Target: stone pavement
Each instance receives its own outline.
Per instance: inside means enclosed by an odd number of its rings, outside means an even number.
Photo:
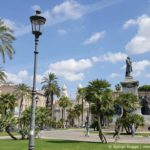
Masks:
[[[96,142],[100,142],[98,135],[99,134],[90,134],[90,136],[89,137],[85,136],[85,129],[68,129],[66,130],[57,130],[45,131],[41,131],[38,136],[39,138],[48,139],[53,139],[68,140],[81,141]],[[136,135],[134,137],[131,135],[121,135],[119,141],[118,139],[117,143],[135,143],[139,144],[141,143],[146,144],[150,144],[150,135],[149,137],[145,137]],[[112,135],[105,135],[107,139],[108,142],[111,143],[115,143],[115,138],[114,140]],[[12,139],[8,136],[2,136],[1,135],[0,140],[3,139]]]
[[[85,129],[69,129],[67,130],[57,130],[45,131],[41,131],[39,135],[40,138],[49,139],[59,139],[68,140],[83,141],[96,142],[100,142],[98,135],[99,134],[90,134],[90,136],[89,137],[85,136]],[[118,139],[117,143],[136,143],[140,144],[138,143],[150,144],[150,137],[146,137],[140,136],[137,135],[133,137],[132,135],[121,135],[119,141]],[[115,142],[115,140],[112,135],[106,135],[107,141],[113,143],[111,142]]]

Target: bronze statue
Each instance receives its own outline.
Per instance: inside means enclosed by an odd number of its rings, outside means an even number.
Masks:
[[[126,63],[126,72],[125,76],[127,77],[131,77],[130,73],[132,72],[132,63],[129,56],[128,58],[127,56]]]

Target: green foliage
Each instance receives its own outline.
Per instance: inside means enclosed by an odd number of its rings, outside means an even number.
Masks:
[[[51,96],[49,95],[53,94],[57,96],[59,96],[60,92],[60,88],[59,88],[56,75],[53,73],[48,73],[48,74],[47,78],[46,75],[43,79],[42,84],[43,84],[42,88],[45,92],[45,96]]]
[[[56,128],[63,128],[64,127],[62,118],[60,121],[56,122]]]
[[[0,130],[2,131],[6,131],[8,133],[7,131],[13,128],[11,128],[11,127],[16,125],[17,123],[17,121],[15,117],[14,116],[14,111],[16,104],[16,97],[14,95],[10,94],[2,94],[0,97]]]
[[[137,109],[139,105],[137,96],[136,96],[131,93],[121,93],[117,99],[116,99],[115,103],[121,107],[122,109],[123,107],[123,112],[126,113],[127,112],[131,112]]]
[[[144,85],[142,86],[141,86],[137,89],[140,91],[149,92],[150,90],[150,85]]]
[[[136,129],[140,126],[144,126],[144,117],[140,115],[132,113],[128,113],[125,118],[118,118],[117,122],[120,123],[118,122],[123,122],[123,126],[128,134],[131,134],[131,125],[134,124]]]
[[[102,119],[103,119],[108,116],[113,114],[113,105],[112,94],[110,88],[110,83],[105,80],[101,80],[97,79],[88,83],[90,84],[86,87],[85,92],[85,100],[91,104],[96,115],[97,115],[99,130],[99,135],[100,139],[103,143],[107,143],[107,141],[105,137],[102,132],[102,126],[101,128]]]
[[[31,98],[31,89],[29,88],[30,87],[25,84],[23,82],[22,84],[18,84],[14,92],[14,94],[15,94],[17,98],[26,98],[24,97],[28,98]]]
[[[13,31],[8,27],[4,24],[4,23],[0,18],[0,53],[2,56],[3,62],[5,62],[5,55],[6,53],[11,60],[14,53],[15,53],[14,49],[12,45],[12,43],[15,39],[13,35]]]
[[[60,88],[59,88],[56,75],[53,73],[49,73],[47,74],[49,75],[44,77],[42,82],[43,86],[42,85],[42,90],[44,90],[46,99],[46,107],[50,109],[51,111],[50,110],[51,119],[53,119],[53,113],[52,115],[53,110],[53,106],[54,96],[55,95],[58,97],[60,93]]]
[[[2,117],[8,113],[9,112],[13,112],[16,105],[17,105],[16,101],[16,97],[14,95],[10,94],[4,94],[0,95],[0,113],[2,116]]]
[[[110,88],[110,85],[107,81],[103,80],[99,80],[97,79],[91,82],[88,83],[90,84],[86,87],[85,96],[86,101],[93,103],[101,103],[102,101],[102,97],[104,93],[109,93],[110,91],[109,86]]]
[[[78,117],[76,111],[74,109],[70,109],[66,111],[68,111],[67,121],[68,120],[70,125],[73,127],[74,125],[74,119]]]
[[[83,88],[79,88],[77,92],[77,101],[80,103],[84,98],[85,100],[85,90],[87,89]]]
[[[74,106],[74,110],[76,114],[76,116],[80,117],[79,116],[81,115],[82,111],[82,105],[81,104],[77,104]]]
[[[5,131],[6,127],[10,125],[15,126],[17,124],[17,120],[14,116],[13,113],[10,112],[8,113],[2,117],[1,115],[0,120],[0,131]]]
[[[26,100],[31,100],[31,90],[26,84],[22,83],[22,84],[17,85],[17,87],[14,92],[14,93],[18,99],[20,99],[19,115],[19,119],[20,118],[22,110],[22,107],[24,100],[28,101]]]
[[[91,126],[92,129],[93,127],[94,131],[97,130],[98,131],[99,130],[98,125],[98,120],[95,119],[92,123]]]
[[[59,101],[59,106],[63,108],[69,107],[71,104],[71,102],[68,97],[64,96],[63,96],[59,99],[58,103]]]
[[[45,127],[43,126],[48,126],[50,122],[49,112],[48,109],[47,109],[43,107],[37,107],[35,111],[35,117],[36,115],[35,119],[35,123],[37,128],[39,129]],[[31,115],[31,108],[26,109],[22,114],[22,117],[20,119],[22,128],[23,127],[29,127],[30,123]]]
[[[95,114],[100,111],[101,115],[114,114],[112,113],[113,111],[113,102],[110,87],[109,89],[110,85],[107,81],[103,80],[97,80],[99,79],[95,80],[91,82],[90,83],[87,87],[86,90],[86,97],[85,95],[86,101],[87,101],[91,103],[92,103],[93,114],[94,112]]]
[[[116,100],[115,103],[117,105],[122,109],[122,113],[120,118],[116,121],[116,126],[118,129],[118,136],[120,133],[121,127],[124,127],[127,133],[131,133],[131,128],[130,128],[133,123],[135,124],[135,125],[137,129],[139,125],[140,126],[144,124],[144,119],[143,117],[138,115],[139,114],[134,114],[133,111],[134,111],[138,108],[139,104],[137,96],[133,95],[135,94],[129,93],[121,93]]]
[[[3,71],[1,67],[0,68],[0,83],[2,83],[6,81],[7,77],[6,73]]]

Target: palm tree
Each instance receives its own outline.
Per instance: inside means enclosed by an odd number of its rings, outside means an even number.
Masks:
[[[85,100],[95,106],[95,109],[98,120],[99,133],[99,137],[102,142],[103,143],[107,143],[107,141],[103,133],[102,132],[102,127],[101,125],[102,119],[105,115],[106,117],[106,115],[105,111],[106,112],[110,110],[112,110],[113,105],[112,94],[111,96],[110,84],[105,80],[101,80],[97,79],[88,83],[90,84],[86,87]]]
[[[65,110],[67,107],[71,105],[71,103],[68,97],[64,96],[62,96],[59,100],[59,106],[62,107],[62,120],[64,125],[65,117]]]
[[[16,105],[16,97],[14,95],[8,94],[2,94],[0,97],[0,111],[2,115],[2,117],[6,115],[8,111],[9,112],[13,112]]]
[[[0,68],[0,83],[3,82],[5,82],[7,78],[7,76],[5,72],[3,71],[1,67]]]
[[[81,120],[79,118],[81,114],[83,111],[83,109],[82,104],[77,104],[74,106],[74,110],[78,119],[78,126],[80,122],[79,120]],[[83,125],[83,120],[82,122],[82,127]]]
[[[82,123],[82,127],[84,125],[83,121],[84,115],[83,117],[84,111],[84,106],[85,92],[85,88],[79,88],[78,91],[77,99],[79,102],[81,98],[82,110],[82,115],[81,119]]]
[[[45,95],[47,99],[46,105],[47,105],[48,108],[50,106],[51,113],[51,117],[53,120],[53,107],[54,95],[59,96],[60,90],[60,89],[57,82],[57,78],[55,74],[53,73],[48,73],[48,76],[46,76],[43,78],[42,85],[43,83],[42,90],[46,91],[45,92]]]
[[[19,118],[20,118],[22,110],[24,100],[26,99],[26,100],[31,98],[31,92],[30,88],[25,84],[24,83],[17,85],[17,86],[14,92],[17,98],[20,99],[19,114]]]
[[[10,59],[12,59],[12,55],[15,53],[14,49],[12,45],[12,43],[15,39],[13,35],[12,36],[13,32],[10,28],[6,26],[2,20],[0,18],[0,52],[2,56],[3,62],[5,62],[5,53],[7,54]]]
[[[67,119],[69,122],[70,126],[74,127],[72,126],[74,126],[74,121],[76,117],[77,119],[77,115],[75,111],[75,110],[70,108],[68,111],[68,114]]]
[[[121,128],[123,128],[124,125],[126,120],[130,119],[129,118],[128,114],[129,114],[137,109],[139,105],[137,96],[136,96],[131,93],[121,93],[117,98],[115,101],[115,102],[122,110],[120,118],[118,119],[116,123],[117,129],[115,135],[117,135],[117,137],[119,137]]]

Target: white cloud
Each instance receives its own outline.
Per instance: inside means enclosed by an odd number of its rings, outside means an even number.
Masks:
[[[132,54],[140,54],[145,53],[150,51],[150,17],[147,15],[143,15],[139,17],[135,20],[132,19],[128,21],[124,24],[124,27],[127,28],[132,25],[137,25],[138,29],[136,35],[127,43],[126,47],[126,51]]]
[[[57,30],[58,34],[59,34],[63,35],[67,33],[68,32],[64,29],[59,29]]]
[[[116,78],[121,76],[121,75],[117,73],[113,73],[108,77],[112,78]]]
[[[127,29],[131,26],[137,25],[137,21],[133,19],[130,19],[126,21],[123,26],[123,29]]]
[[[147,76],[146,77],[150,78],[150,73],[149,73],[145,75]]]
[[[74,0],[67,0],[69,1],[64,1],[64,2],[59,4],[55,6],[50,10],[47,10],[43,12],[44,17],[45,16],[47,20],[46,24],[49,25],[51,25],[63,22],[69,20],[74,20],[78,19],[82,17],[84,13],[84,6],[81,5],[81,4]]]
[[[32,8],[34,11],[39,10],[41,10],[41,7],[38,5],[33,5]]]
[[[57,15],[57,17],[65,16],[66,18],[71,19],[77,19],[81,17],[82,15],[82,6],[77,2],[73,0],[68,0],[70,1],[66,1],[60,4],[61,5],[57,5],[52,9],[52,13],[53,15]]]
[[[114,53],[109,52],[105,54],[98,57],[96,56],[97,57],[92,57],[93,62],[98,62],[101,61],[99,62],[108,61],[114,63],[115,63],[119,61],[124,61],[127,57],[128,56],[124,53],[120,52]]]
[[[82,80],[84,78],[84,74],[83,71],[87,70],[87,69],[92,67],[92,62],[88,59],[74,60],[76,59],[67,59],[69,60],[65,60],[51,64],[50,63],[49,68],[47,72],[53,72],[57,75],[62,77],[67,80],[71,81]]]
[[[5,25],[14,31],[14,33],[15,37],[16,37],[29,33],[31,30],[31,26],[29,25],[26,26],[21,24],[16,24],[15,22],[5,18],[3,19],[1,20],[3,20]]]
[[[100,10],[123,1],[124,0],[109,1],[105,0],[100,2],[92,3],[94,4],[83,5],[78,2],[74,0],[67,0],[55,6],[50,10],[51,9],[45,10],[44,10],[42,14],[45,18],[46,16],[46,24],[47,26],[52,25],[59,23],[61,23],[65,21],[72,20],[76,20],[89,13]],[[14,30],[15,34],[15,36],[20,36],[28,33],[31,32],[31,26],[29,25],[24,25],[21,23],[16,23],[16,21],[14,21],[7,19],[3,19],[9,27]],[[41,7],[38,5],[33,5],[32,8],[34,11],[37,10],[41,10]]]
[[[43,75],[37,74],[36,77],[36,81],[37,83],[41,83],[42,81]],[[33,81],[33,74],[30,78],[31,82]]]
[[[22,70],[20,71],[19,71],[17,75],[18,75],[19,78],[26,79],[28,76],[28,72],[26,70]]]
[[[16,73],[5,72],[7,76],[7,82],[11,82],[15,84],[24,83],[30,83],[28,84],[32,85],[33,79],[33,75],[31,76],[29,75],[27,70],[22,70],[20,71],[15,74]],[[43,75],[37,74],[36,77],[36,81],[37,83],[41,83],[42,81]]]
[[[136,71],[144,71],[146,67],[150,66],[150,61],[148,60],[141,60],[143,61],[133,62],[133,70]]]
[[[83,44],[87,45],[88,44],[92,44],[97,42],[104,37],[105,32],[103,31],[101,32],[96,32],[92,35],[86,40],[85,40]]]
[[[59,23],[61,23],[65,21],[71,20],[75,20],[79,19],[85,15],[96,11],[101,10],[107,7],[109,7],[113,5],[121,2],[125,0],[119,0],[111,1],[103,0],[99,2],[96,2],[91,4],[83,5],[78,2],[74,0],[67,0],[55,6],[50,10],[45,10],[43,13],[47,20],[46,24],[49,25],[53,25]]]
[[[25,80],[28,79],[28,72],[26,70],[22,70],[20,71],[16,74],[6,72],[7,77],[7,81],[10,82],[17,84],[21,83]]]
[[[15,27],[15,23],[12,21],[8,19],[4,18],[5,19],[2,19],[5,25],[6,26],[11,29],[14,29]]]

